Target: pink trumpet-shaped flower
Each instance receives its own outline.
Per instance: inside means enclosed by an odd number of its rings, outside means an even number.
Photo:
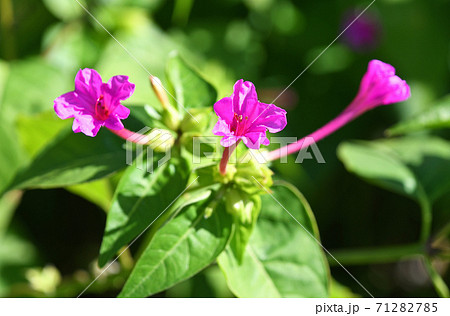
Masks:
[[[232,95],[221,99],[214,104],[214,112],[218,115],[219,119],[213,130],[214,135],[224,136],[221,140],[221,145],[225,147],[229,147],[242,140],[247,147],[253,149],[259,149],[261,145],[268,145],[270,142],[266,135],[267,130],[272,133],[280,132],[287,125],[286,116],[286,111],[272,104],[265,104],[258,101],[257,95],[253,83],[240,79],[235,83]]]
[[[404,101],[410,97],[410,88],[406,82],[395,75],[395,67],[377,60],[373,60],[369,62],[368,69],[361,81],[360,87],[356,97],[344,111],[337,117],[319,129],[307,136],[294,143],[268,153],[267,157],[270,161],[299,151],[303,148],[308,147],[313,142],[317,142],[353,120],[365,112],[378,106]]]
[[[99,74],[93,69],[86,68],[78,71],[75,80],[75,90],[62,95],[54,100],[54,108],[56,113],[61,119],[74,118],[72,130],[76,133],[81,132],[88,136],[95,137],[102,125],[112,130],[119,131],[125,129],[120,119],[126,119],[131,111],[119,102],[126,99],[134,93],[135,84],[128,82],[128,76],[113,76],[107,83],[103,83]]]
[[[396,75],[394,67],[378,60],[371,60],[368,65],[368,69],[361,81],[359,90],[357,95],[355,98],[345,111],[354,111],[360,114],[375,107],[403,101],[410,97],[410,88],[407,83]]]

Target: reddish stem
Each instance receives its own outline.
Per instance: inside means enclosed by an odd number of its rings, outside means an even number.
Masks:
[[[133,132],[125,128],[124,128],[120,130],[115,130],[109,129],[111,132],[124,139],[131,142],[144,145],[148,144],[150,140],[148,136]]]
[[[220,162],[219,166],[219,170],[222,175],[224,175],[226,174],[226,170],[227,164],[231,155],[237,146],[239,142],[239,141],[232,145],[224,148],[223,155]]]

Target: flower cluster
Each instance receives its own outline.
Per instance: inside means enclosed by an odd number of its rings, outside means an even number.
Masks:
[[[121,121],[129,116],[130,110],[124,106],[120,102],[129,98],[133,94],[135,85],[129,82],[127,76],[114,76],[107,83],[103,83],[101,77],[95,70],[86,68],[78,72],[75,79],[75,90],[62,95],[54,100],[54,108],[57,115],[63,119],[74,117],[73,128],[74,133],[81,132],[91,137],[96,136],[101,126],[105,126],[117,135],[127,139],[136,134],[125,129]],[[259,149],[261,145],[269,145],[270,142],[265,132],[275,133],[284,129],[287,123],[286,116],[286,111],[272,104],[266,104],[259,101],[257,95],[254,83],[240,79],[234,84],[232,95],[221,99],[214,104],[214,110],[219,119],[213,129],[213,135],[223,136],[220,142],[225,148],[219,167],[220,173],[225,174],[228,161],[230,155],[241,140],[249,149]],[[316,142],[330,134],[365,112],[378,106],[404,101],[410,97],[410,89],[407,83],[396,75],[394,67],[378,60],[373,60],[369,62],[368,68],[362,79],[359,90],[355,98],[345,110],[336,118],[321,128],[306,137],[275,151],[268,153],[268,159],[272,160],[300,150],[312,141]],[[161,98],[162,90],[158,88],[157,93],[164,102],[168,103],[167,98]],[[143,139],[139,143],[149,144],[148,138],[142,135]],[[304,142],[307,137],[310,141]]]

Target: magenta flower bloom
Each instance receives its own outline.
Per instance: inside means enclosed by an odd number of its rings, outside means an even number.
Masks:
[[[378,60],[371,60],[368,65],[368,69],[361,81],[359,90],[357,95],[353,101],[346,110],[349,111],[356,111],[358,114],[364,112],[380,105],[384,105],[404,101],[410,97],[410,89],[407,82],[395,75],[395,68],[387,63],[384,63]]]
[[[74,118],[72,129],[76,133],[81,132],[88,136],[95,137],[102,125],[112,130],[120,130],[125,129],[120,119],[125,119],[130,115],[130,110],[124,106],[120,104],[120,101],[127,99],[134,93],[135,84],[128,82],[128,76],[113,76],[107,83],[103,83],[99,74],[93,69],[86,68],[78,71],[75,80],[75,90],[62,95],[54,100],[54,108],[56,113],[61,119]]]
[[[266,131],[273,133],[281,131],[287,125],[286,116],[286,111],[272,104],[266,104],[258,101],[257,95],[253,83],[240,79],[235,83],[232,95],[221,99],[214,104],[214,112],[218,115],[219,119],[213,130],[213,135],[224,136],[221,140],[221,145],[225,147],[229,147],[241,140],[242,140],[247,147],[253,149],[259,149],[261,145],[269,145],[270,141],[266,136]]]

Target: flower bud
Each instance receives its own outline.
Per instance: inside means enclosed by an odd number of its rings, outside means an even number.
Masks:
[[[249,152],[247,157],[248,159],[243,158],[236,166],[236,172],[233,180],[239,188],[249,194],[262,193],[266,193],[266,190],[269,190],[273,183],[272,176],[273,172],[268,168],[266,164],[258,162],[253,155]]]
[[[250,224],[252,221],[252,213],[254,209],[255,203],[252,198],[245,193],[239,190],[235,189],[230,189],[225,195],[225,204],[227,212],[234,216],[237,216],[242,224]]]
[[[173,130],[177,130],[179,126],[180,122],[180,118],[177,108],[173,107],[169,100],[166,92],[159,78],[150,75],[149,79],[153,90],[162,105],[163,109],[163,121],[167,127]]]
[[[165,130],[156,128],[153,128],[148,135],[145,136],[149,139],[148,140],[147,145],[155,151],[158,152],[165,152],[169,150],[173,145],[175,141],[175,138],[170,131]]]
[[[367,71],[361,81],[359,90],[357,95],[350,105],[345,109],[344,113],[352,113],[355,117],[375,107],[403,101],[410,97],[410,88],[407,83],[395,74],[395,68],[389,64],[376,60],[370,60]]]
[[[204,132],[207,128],[211,121],[211,116],[212,112],[210,108],[192,108],[194,109],[189,109],[189,113],[185,115],[181,123],[180,124],[180,128],[183,133],[190,132]]]

